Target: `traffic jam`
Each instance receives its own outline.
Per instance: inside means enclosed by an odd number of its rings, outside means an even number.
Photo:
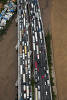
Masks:
[[[32,36],[31,35],[32,40],[31,43],[32,41],[32,45],[33,51],[32,49],[33,57],[33,74],[35,83],[34,90],[34,100],[52,100],[51,86],[50,83],[49,71],[47,59],[47,53],[45,39],[43,27],[43,23],[42,22],[40,9],[38,0],[18,0],[18,100],[33,100],[32,96],[32,92],[31,77],[32,77],[31,74],[31,55],[30,40],[29,36],[30,34],[29,32],[31,32]],[[30,31],[29,30],[30,28]]]
[[[25,1],[21,1],[23,0],[19,1],[19,6],[18,15],[19,13],[18,18],[18,25],[19,23],[18,30],[19,30],[18,35],[18,68],[19,66],[18,71],[19,71],[18,74],[18,99],[21,100],[32,100],[32,92],[31,88],[32,90],[31,85],[31,70],[30,55],[30,50],[29,41],[29,37],[28,24],[29,26],[28,21],[27,8],[26,4],[27,6],[27,2]]]

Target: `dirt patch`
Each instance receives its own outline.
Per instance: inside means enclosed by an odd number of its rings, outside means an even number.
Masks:
[[[50,30],[50,6],[51,0],[39,0],[41,12],[43,23],[45,33],[47,33],[48,30]]]
[[[51,15],[51,19],[52,33],[53,46],[54,56],[54,60],[56,75],[57,83],[58,95],[58,99],[61,100],[67,100],[67,76],[66,78],[67,74],[67,1],[64,2],[64,0],[53,0],[52,4]]]
[[[3,99],[8,100],[15,100],[16,94],[15,81],[16,83],[17,77],[17,56],[15,48],[15,46],[17,42],[17,33],[15,19],[14,19],[8,30],[6,35],[3,36],[3,40],[0,41],[0,100],[5,100]]]
[[[3,4],[1,2],[0,5],[0,9],[3,8]]]
[[[3,4],[1,2],[0,5],[0,14],[1,12],[2,7],[3,9]]]

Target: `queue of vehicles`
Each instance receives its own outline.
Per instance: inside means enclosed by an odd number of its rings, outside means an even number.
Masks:
[[[31,69],[30,56],[30,52],[29,39],[29,35],[28,22],[27,7],[27,0],[19,0],[18,7],[18,72],[19,70],[18,75],[18,100],[32,100],[32,95],[30,94],[32,94],[31,79]]]
[[[35,100],[52,100],[51,88],[50,84],[49,71],[47,64],[47,60],[44,59],[47,57],[46,52],[44,37],[43,28],[41,17],[39,4],[37,0],[29,0],[30,4],[29,2],[30,13],[30,17],[31,29],[32,36],[33,50],[33,56],[34,62],[33,60],[34,69],[34,73],[35,87]]]
[[[47,59],[45,44],[46,44],[44,38],[43,28],[39,5],[38,0],[18,0],[18,100],[32,100],[32,94],[31,77],[31,60],[29,39],[29,25],[30,25],[32,37],[31,36],[32,40],[31,42],[32,42],[33,49],[32,53],[33,51],[33,62],[34,70],[33,68],[34,74],[35,85],[34,89],[35,93],[34,91],[35,100],[52,100],[51,87],[50,83],[49,72],[47,60],[46,57]],[[30,22],[28,21],[30,20]],[[28,19],[29,17],[29,20]]]

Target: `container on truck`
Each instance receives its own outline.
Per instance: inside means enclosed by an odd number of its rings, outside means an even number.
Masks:
[[[35,100],[38,100],[38,95],[37,88],[35,88]]]
[[[33,49],[35,52],[35,43],[33,43]]]
[[[29,97],[29,86],[27,86],[27,100]]]
[[[21,66],[20,64],[20,74],[23,74],[22,64]]]
[[[24,48],[25,52],[25,56],[27,53],[27,46],[25,44]]]
[[[26,100],[26,93],[24,93],[24,99]]]
[[[24,73],[23,75],[23,83],[25,83],[26,82],[25,75]]]
[[[22,45],[20,45],[19,50],[21,56],[22,54]]]

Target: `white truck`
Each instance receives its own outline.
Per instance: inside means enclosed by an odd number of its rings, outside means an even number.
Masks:
[[[23,89],[25,93],[26,90],[26,85],[23,85]]]
[[[38,86],[38,100],[41,100],[40,93],[40,86]]]
[[[35,43],[33,43],[33,49],[35,52]]]
[[[40,33],[40,39],[42,39],[42,32],[40,30],[39,35]]]
[[[35,38],[33,34],[33,43],[35,43]]]
[[[22,65],[20,65],[20,73],[22,76],[23,72]]]
[[[23,59],[25,59],[25,53],[23,51]]]
[[[23,74],[23,83],[27,82],[26,81],[25,74]]]
[[[35,37],[36,43],[38,41],[37,34],[37,32],[35,32]]]
[[[27,92],[27,99],[29,99],[29,86],[26,86]]]
[[[26,93],[24,93],[24,99],[26,100]]]
[[[22,35],[21,37],[22,32],[20,30],[20,41],[22,41]],[[20,26],[21,26],[21,25],[20,24]]]
[[[39,48],[37,44],[36,46],[37,54],[39,54]]]

